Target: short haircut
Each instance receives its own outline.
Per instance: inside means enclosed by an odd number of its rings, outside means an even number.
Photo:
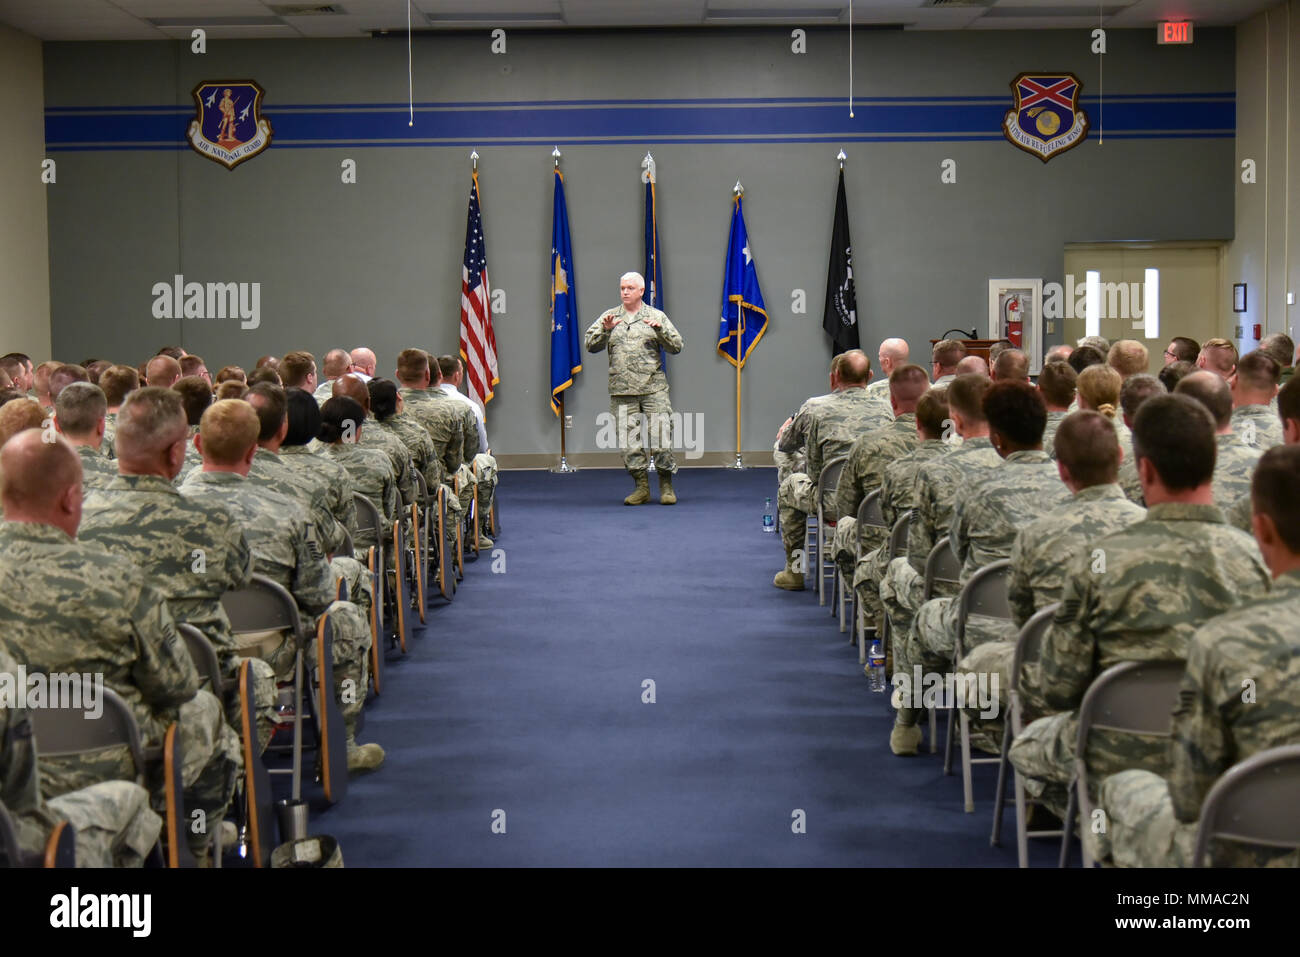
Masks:
[[[956,365],[967,353],[966,347],[960,340],[942,339],[935,343],[932,349],[932,362],[938,365],[941,371],[955,369]]]
[[[80,437],[89,435],[95,431],[97,424],[106,416],[107,404],[103,391],[99,387],[88,382],[69,383],[60,393],[55,403],[56,418],[61,431],[72,437]]]
[[[1181,379],[1197,370],[1193,362],[1185,360],[1179,360],[1168,365],[1161,369],[1157,376],[1160,382],[1165,386],[1166,390],[1172,393]]]
[[[155,355],[160,355],[169,357],[178,361],[187,354],[181,347],[172,345],[167,345],[160,348]]]
[[[180,395],[171,389],[147,386],[130,394],[123,403],[118,414],[114,443],[119,459],[158,453],[187,435],[185,411]]]
[[[330,349],[323,358],[321,371],[327,379],[335,379],[347,372],[351,364],[351,356],[347,350],[339,349]]]
[[[397,413],[398,395],[398,387],[390,380],[382,378],[372,378],[367,384],[370,400],[370,410],[377,420],[381,422],[385,421]]]
[[[1279,418],[1284,422],[1288,420],[1300,420],[1300,378],[1293,377],[1280,389],[1277,397]]]
[[[1028,357],[1022,350],[1012,347],[1005,347],[992,362],[992,379],[997,380],[1010,380],[1023,381],[1027,379],[1029,370],[1029,362]]]
[[[900,405],[908,405],[916,402],[930,387],[928,375],[922,367],[912,364],[896,367],[888,378],[890,393]]]
[[[241,367],[233,365],[229,365],[221,368],[214,378],[214,383],[219,384],[231,380],[243,382],[247,382],[247,376],[245,372]]]
[[[272,355],[264,355],[257,360],[255,364],[255,369],[259,369],[267,366],[273,370],[278,370],[280,363],[280,359]]]
[[[1237,349],[1229,340],[1222,338],[1212,338],[1202,345],[1201,354],[1205,356],[1205,368],[1218,372],[1222,376],[1228,375],[1236,364],[1238,357]]]
[[[447,379],[453,376],[457,373],[459,366],[459,357],[451,355],[444,355],[439,357],[437,361],[443,378]]]
[[[1286,333],[1275,333],[1267,336],[1259,343],[1258,350],[1267,354],[1277,362],[1280,368],[1287,368],[1293,366],[1296,348],[1294,342]]]
[[[348,374],[339,377],[334,380],[331,392],[332,397],[345,397],[355,400],[363,409],[368,410],[370,404],[369,391],[365,382],[358,376],[352,374]]]
[[[47,388],[52,401],[57,398],[58,393],[68,385],[74,382],[89,382],[89,375],[81,365],[63,364],[55,368],[50,375]]]
[[[197,376],[188,376],[180,379],[172,387],[181,397],[187,420],[188,425],[193,426],[199,425],[204,411],[211,405],[213,397],[211,388],[207,381]]]
[[[51,360],[38,364],[33,371],[33,388],[37,395],[48,394],[50,378],[55,369],[59,368],[63,363]]]
[[[321,423],[318,438],[327,445],[341,441],[348,431],[354,432],[365,424],[365,412],[361,405],[353,399],[345,397],[335,397],[328,400],[320,407]]]
[[[25,397],[5,403],[0,408],[0,447],[8,442],[14,435],[31,428],[43,429],[46,416],[45,411],[37,401]]]
[[[86,370],[89,383],[98,384],[100,375],[114,364],[108,360],[96,359],[82,364]]]
[[[991,369],[1001,354],[1010,349],[1016,348],[1012,341],[1004,338],[996,341],[991,344],[988,351],[988,362]]]
[[[167,355],[160,354],[150,359],[146,365],[145,382],[150,386],[170,387],[181,375],[181,367],[179,361]]]
[[[4,371],[7,374],[15,381],[26,372],[26,367],[22,360],[11,354],[0,358],[0,371]]]
[[[288,446],[304,446],[319,435],[321,419],[320,407],[313,396],[304,390],[298,389],[289,389],[286,393],[288,428],[284,444]]]
[[[624,274],[620,277],[620,286],[629,280],[634,280],[637,286],[643,290],[645,287],[645,281],[643,276],[639,272],[632,271]]]
[[[1077,347],[1091,347],[1096,349],[1104,357],[1108,354],[1111,344],[1107,338],[1100,336],[1086,336],[1078,340]]]
[[[425,371],[429,369],[429,358],[427,353],[419,349],[407,349],[398,354],[396,366],[396,374],[399,381],[404,385],[408,385],[422,381]]]
[[[199,375],[200,370],[206,369],[206,364],[202,357],[192,354],[188,354],[179,360],[181,368],[182,377],[197,376]]]
[[[957,377],[947,385],[947,398],[950,410],[960,413],[965,420],[975,423],[982,423],[986,421],[983,405],[983,397],[993,383],[986,377],[974,374],[965,374]]]
[[[1284,545],[1294,555],[1300,554],[1300,445],[1288,445],[1271,448],[1259,459],[1252,478],[1251,497],[1253,511],[1271,518]]]
[[[276,369],[268,365],[264,365],[257,368],[246,378],[246,384],[250,386],[261,384],[270,384],[283,389],[283,384],[280,376]]]
[[[216,385],[216,400],[242,399],[247,395],[248,387],[242,380],[227,380]]]
[[[0,389],[0,406],[19,399],[27,399],[26,393],[12,388]]]
[[[954,369],[954,374],[958,375],[967,374],[989,375],[989,368],[987,360],[980,355],[968,354],[957,363]]]
[[[1225,380],[1206,370],[1201,370],[1182,379],[1175,388],[1175,394],[1188,396],[1199,402],[1207,409],[1215,423],[1216,429],[1222,429],[1230,423],[1232,410],[1232,399],[1230,390]]]
[[[25,365],[30,365],[32,361],[28,355],[20,352],[12,352],[5,355],[2,359],[15,359],[21,362]]]
[[[1057,407],[1067,408],[1075,400],[1077,373],[1067,362],[1058,360],[1046,363],[1038,377],[1037,385],[1047,403]]]
[[[1212,480],[1217,454],[1215,423],[1210,413],[1202,403],[1186,394],[1156,395],[1141,404],[1134,422],[1132,440],[1136,460],[1148,459],[1165,486],[1174,491],[1191,490],[1207,484]]]
[[[1236,374],[1240,385],[1252,393],[1271,393],[1279,381],[1281,368],[1274,358],[1262,350],[1256,350],[1242,357],[1237,365]]]
[[[1045,358],[1046,362],[1056,361],[1067,362],[1070,355],[1075,347],[1067,343],[1052,345],[1047,351]]]
[[[840,382],[846,385],[863,385],[869,381],[871,372],[871,365],[870,358],[860,349],[846,351],[841,357]]]
[[[946,386],[929,388],[918,401],[916,411],[917,421],[923,435],[930,439],[941,439],[949,420],[948,390]]]
[[[286,415],[286,399],[285,392],[280,386],[264,382],[251,385],[245,398],[257,413],[260,425],[258,442],[266,442],[272,440],[278,433]]]
[[[1106,354],[1095,347],[1090,345],[1081,345],[1072,351],[1067,361],[1077,374],[1090,366],[1104,364]]]
[[[1046,409],[1042,396],[1035,387],[1024,381],[1010,380],[993,381],[981,400],[985,416],[990,427],[1019,447],[1025,448],[1040,446],[1047,419]]]
[[[1196,340],[1185,336],[1176,336],[1171,339],[1168,349],[1175,357],[1176,361],[1185,361],[1193,364],[1200,352],[1201,346]]]
[[[204,461],[226,466],[237,464],[258,441],[261,425],[258,415],[248,403],[241,400],[229,399],[215,402],[204,411],[201,418],[199,431]]]
[[[279,372],[283,385],[287,388],[301,388],[305,386],[309,377],[315,369],[315,359],[310,353],[298,350],[287,353],[280,362]]]
[[[1120,391],[1120,402],[1123,413],[1130,421],[1135,417],[1138,409],[1144,401],[1156,395],[1165,394],[1167,390],[1158,378],[1147,373],[1142,373],[1130,377],[1124,381]]]
[[[1109,420],[1099,413],[1089,410],[1081,410],[1067,416],[1058,426],[1053,442],[1056,458],[1067,468],[1075,482],[1084,488],[1116,482],[1120,463],[1120,447],[1117,432]]]
[[[1122,380],[1118,372],[1106,364],[1097,364],[1086,368],[1080,373],[1076,381],[1076,387],[1081,403],[1109,418],[1114,418],[1119,406],[1119,396]]]
[[[1107,357],[1108,364],[1113,368],[1124,378],[1146,372],[1149,366],[1149,353],[1147,347],[1139,341],[1130,339],[1116,341],[1110,348]]]
[[[11,507],[35,509],[46,509],[70,488],[82,481],[82,467],[79,455],[65,439],[56,435],[51,442],[36,428],[12,434],[22,437],[10,444],[6,439],[4,451],[0,453],[0,498]]]
[[[101,375],[98,385],[104,392],[107,402],[110,407],[120,406],[127,395],[141,386],[138,373],[133,367],[122,365],[113,365]]]

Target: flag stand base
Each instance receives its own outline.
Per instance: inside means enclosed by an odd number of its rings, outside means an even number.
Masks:
[[[749,466],[744,465],[740,453],[736,453],[735,462],[726,468],[733,470],[746,470]]]
[[[565,456],[561,456],[559,464],[549,469],[552,474],[576,474],[579,470],[575,467],[569,465]]]

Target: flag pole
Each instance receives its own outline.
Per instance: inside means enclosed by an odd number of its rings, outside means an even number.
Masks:
[[[747,467],[743,463],[741,451],[741,429],[742,425],[741,400],[742,394],[741,375],[742,355],[741,351],[742,341],[743,309],[743,302],[737,301],[737,319],[735,336],[736,342],[736,451],[735,460],[731,468],[735,470],[743,470]],[[733,189],[733,193],[737,203],[743,196],[743,187],[738,180]]]
[[[550,471],[555,474],[571,474],[576,473],[578,469],[569,465],[567,461],[565,398],[562,390],[558,397],[559,411],[559,418],[561,429],[561,455],[559,465],[551,467]],[[554,169],[558,170],[560,159],[562,155],[557,145],[552,153]]]
[[[653,244],[651,249],[647,251],[649,258],[649,277],[644,277],[651,295],[650,306],[654,308],[654,294],[656,263]],[[648,150],[641,167],[645,169],[653,193],[654,176],[652,171],[654,167],[652,154]],[[650,449],[646,449],[647,465],[647,473],[656,473],[655,456]],[[652,244],[657,242],[657,226],[655,226],[651,234]],[[653,436],[647,428],[648,444],[653,444]]]

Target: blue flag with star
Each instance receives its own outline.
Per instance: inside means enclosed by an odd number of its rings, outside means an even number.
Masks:
[[[550,259],[552,276],[551,297],[551,407],[556,417],[560,415],[561,393],[573,384],[575,374],[582,370],[576,294],[576,283],[562,173],[557,167],[554,173],[553,233]]]
[[[734,206],[724,270],[723,300],[717,351],[733,364],[743,367],[750,353],[766,331],[768,320],[744,221],[741,196],[736,196],[733,201]]]

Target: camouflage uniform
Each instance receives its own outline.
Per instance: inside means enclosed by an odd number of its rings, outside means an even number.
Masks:
[[[664,313],[643,302],[637,312],[631,316],[621,307],[596,319],[585,332],[585,349],[593,353],[609,349],[609,376],[610,412],[617,424],[619,445],[627,470],[634,474],[647,472],[647,457],[640,440],[641,416],[648,416],[651,451],[657,472],[672,474],[677,469],[672,450],[669,386],[660,361],[660,348],[672,354],[680,353],[684,344],[681,336]],[[611,330],[603,329],[604,316],[617,315],[617,321]],[[648,320],[658,320],[659,328],[648,326]]]
[[[394,434],[380,427],[374,416],[368,414],[361,432],[357,445],[363,449],[380,451],[385,454],[391,467],[401,506],[406,509],[417,501],[417,492],[413,469],[412,455],[403,442]]]
[[[430,497],[430,508],[436,507],[435,501],[440,483],[450,485],[446,478],[442,461],[437,454],[429,432],[414,418],[404,412],[379,423],[379,427],[398,437],[411,452],[414,464],[424,477]],[[464,518],[459,499],[450,493],[446,497],[447,513],[447,542],[454,550],[455,530]]]
[[[1295,624],[1300,618],[1300,571],[1292,571],[1277,578],[1269,595],[1206,622],[1191,639],[1179,703],[1173,715],[1171,765],[1167,780],[1145,770],[1128,770],[1103,781],[1100,800],[1110,819],[1114,862],[1126,866],[1190,866],[1198,818],[1208,790],[1231,766],[1267,749],[1300,743],[1300,635]],[[1300,853],[1216,842],[1211,848],[1212,863],[1219,867],[1298,866]]]
[[[203,460],[194,443],[194,436],[198,434],[199,426],[189,426],[185,447],[185,454],[181,469],[172,484],[178,488],[191,473],[202,468]]]
[[[76,446],[82,464],[83,490],[87,492],[104,488],[119,475],[116,465],[98,450],[88,446]]]
[[[1059,426],[1069,413],[1065,411],[1059,411],[1047,410],[1047,420],[1042,440],[1043,449],[1053,461],[1057,458],[1054,447],[1054,437]]]
[[[1044,782],[1064,786],[1070,781],[1077,733],[1076,710],[1090,682],[1105,669],[1124,661],[1177,660],[1186,656],[1191,635],[1203,621],[1267,592],[1269,576],[1254,540],[1225,524],[1221,510],[1213,506],[1167,503],[1149,507],[1146,519],[1092,542],[1090,550],[1076,554],[1065,576],[1061,605],[1043,640],[1036,669],[1022,674],[1021,691],[1027,717],[1046,714],[1029,724],[1011,745],[1010,759],[1027,779],[1026,787],[1052,804],[1057,796],[1043,792]],[[1103,731],[1094,733],[1088,761],[1093,781],[1125,768],[1164,766],[1164,744]]]
[[[105,415],[105,430],[100,451],[111,461],[115,459],[115,439],[117,419],[117,411],[108,411]]]
[[[322,382],[320,382],[312,394],[318,405],[322,405],[331,398],[333,397],[333,387],[335,379],[327,379]]]
[[[939,439],[927,439],[919,442],[913,451],[887,464],[884,469],[880,499],[882,512],[886,523],[892,528],[902,513],[915,507],[915,478],[922,466],[937,456],[944,454],[953,447]],[[882,546],[869,552],[864,552],[854,571],[853,583],[867,620],[879,630],[883,627],[884,610],[879,598],[879,587],[888,562],[887,541]]]
[[[157,841],[163,821],[149,808],[149,793],[131,781],[106,781],[45,801],[41,800],[37,749],[28,712],[20,707],[7,707],[0,696],[0,802],[14,820],[20,850],[26,855],[42,855],[50,833],[60,820],[68,820],[75,829],[76,864],[82,867],[115,867],[140,866]],[[0,641],[0,674],[10,674],[18,682],[18,663],[6,653]]]
[[[834,458],[846,455],[858,437],[889,425],[893,419],[890,408],[867,395],[865,388],[854,387],[833,394],[828,402],[817,405],[809,418],[807,429],[807,473],[793,473],[777,491],[782,535],[788,562],[795,552],[803,547],[806,517],[816,513],[817,508],[813,493],[822,468]],[[834,499],[828,499],[827,508],[834,512]]]
[[[1234,436],[1244,445],[1262,452],[1285,443],[1282,422],[1276,410],[1264,405],[1247,405],[1234,408],[1230,420]]]
[[[398,497],[393,473],[387,457],[377,450],[365,449],[353,443],[337,443],[327,446],[326,455],[345,469],[352,480],[353,489],[368,498],[380,512],[381,525],[378,540],[369,530],[360,530],[354,541],[356,548],[363,549],[378,544],[380,540],[387,542],[391,537],[392,524],[398,515]]]
[[[321,549],[315,527],[305,508],[295,500],[250,482],[236,473],[199,471],[190,476],[180,491],[196,501],[222,504],[243,527],[253,553],[254,571],[282,585],[293,597],[308,624],[327,611],[333,616],[333,646],[334,678],[342,715],[351,730],[363,705],[368,684],[368,655],[371,645],[370,623],[354,602],[335,602],[335,576]],[[292,641],[284,640],[261,655],[280,681],[292,680],[295,655]],[[342,694],[349,678],[357,694]],[[273,701],[271,711],[260,716],[274,723]],[[307,646],[307,660],[315,661],[312,645]]]
[[[1258,449],[1242,444],[1234,434],[1216,435],[1217,449],[1213,479],[1213,493],[1214,505],[1225,512],[1230,511],[1239,498],[1249,494],[1251,481],[1255,467],[1263,453]]]
[[[1229,508],[1226,514],[1226,518],[1229,524],[1253,536],[1252,521],[1252,512],[1253,508],[1250,493],[1246,492]]]
[[[919,443],[915,412],[908,412],[897,417],[892,423],[856,439],[850,449],[836,492],[835,510],[838,517],[832,547],[832,553],[846,581],[852,580],[859,534],[856,528],[856,516],[862,500],[882,486],[885,469],[890,463],[912,451]],[[861,549],[863,553],[879,548],[887,540],[888,532],[873,528],[864,530],[861,535]]]
[[[464,424],[463,460],[460,472],[462,488],[468,483],[473,486],[481,529],[486,532],[490,524],[490,513],[497,483],[497,462],[480,440],[480,419],[481,413],[476,405],[449,383],[444,383],[437,388],[461,408]]]
[[[1027,450],[1010,453],[999,467],[955,497],[950,535],[951,550],[962,563],[960,582],[964,585],[980,568],[1010,556],[1017,532],[1045,510],[1069,499],[1069,490],[1061,481],[1056,467],[1042,450]],[[894,656],[896,670],[910,676],[917,664],[924,670],[947,671],[951,665],[958,629],[958,600],[953,597],[936,597],[920,605],[909,633],[900,633]],[[1004,620],[975,615],[966,620],[965,649],[1008,638],[1013,626]],[[917,709],[899,709],[901,723],[914,723]]]
[[[1090,551],[1092,541],[1129,526],[1143,518],[1146,510],[1126,500],[1118,484],[1104,484],[1081,489],[1069,500],[1025,525],[1017,534],[1011,550],[1008,599],[1016,628],[1020,628],[1037,610],[1060,600],[1067,567],[1077,554]],[[1015,640],[986,642],[968,650],[958,669],[959,673],[998,674],[1001,704],[1006,707],[1011,681],[1010,671],[1015,648]],[[1023,667],[1027,670],[1037,666],[1028,661]]]
[[[1124,449],[1124,458],[1120,465],[1117,480],[1127,500],[1134,504],[1145,508],[1146,504],[1137,469],[1136,458],[1130,447]]]
[[[910,630],[913,616],[922,603],[924,569],[926,558],[938,540],[949,533],[954,503],[959,491],[983,478],[985,471],[1000,466],[1004,461],[993,448],[987,435],[967,439],[917,469],[914,488],[915,510],[908,532],[907,554],[890,562],[880,582],[879,593],[882,604],[890,619],[895,636],[903,636]]]
[[[69,673],[90,671],[103,676],[104,685],[118,693],[134,714],[145,748],[159,748],[168,725],[177,721],[183,760],[182,773],[187,811],[203,810],[209,823],[222,820],[243,762],[238,737],[223,718],[221,705],[211,693],[199,690],[199,677],[162,594],[147,583],[145,573],[133,562],[94,544],[77,541],[53,526],[11,522],[0,524],[0,577],[7,583],[0,595],[0,620],[5,621],[4,638],[9,653],[31,671]],[[126,747],[113,747],[74,757],[42,760],[41,793],[48,799],[106,780],[135,780],[135,768]],[[154,772],[149,782],[157,807],[161,805],[162,777]],[[188,834],[196,850],[206,844],[206,835]],[[174,492],[163,479],[154,480]]]
[[[778,469],[778,487],[793,473],[807,473],[806,448],[808,426],[818,407],[829,401],[836,393],[829,393],[823,395],[811,397],[803,403],[792,418],[785,432],[774,445],[774,461]]]
[[[459,473],[464,460],[465,436],[465,419],[455,402],[438,388],[418,389],[403,387],[399,392],[404,404],[404,413],[423,426],[429,435],[444,472],[443,483],[454,489],[453,480]],[[462,480],[458,496],[461,516],[468,511],[474,495],[474,487]],[[448,528],[454,528],[449,514]]]

